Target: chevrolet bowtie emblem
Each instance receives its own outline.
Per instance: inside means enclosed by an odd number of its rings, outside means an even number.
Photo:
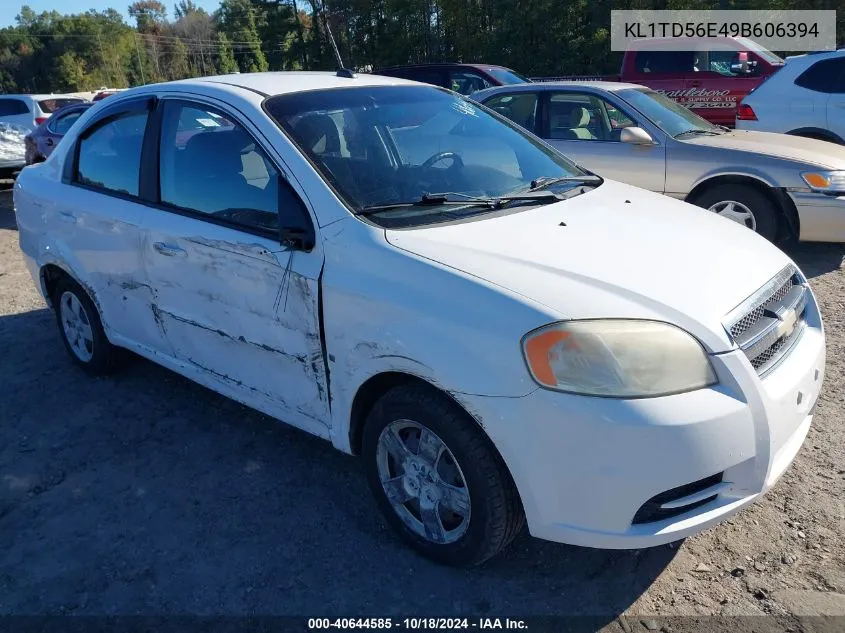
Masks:
[[[776,329],[778,339],[791,335],[795,329],[798,319],[798,315],[795,309],[789,309],[778,317],[780,321]]]

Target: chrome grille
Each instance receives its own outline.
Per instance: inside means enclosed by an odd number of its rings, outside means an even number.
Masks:
[[[789,265],[754,294],[732,311],[724,320],[724,325],[732,338],[744,352],[757,372],[762,376],[772,370],[788,353],[805,329],[804,315],[810,294],[794,265]]]

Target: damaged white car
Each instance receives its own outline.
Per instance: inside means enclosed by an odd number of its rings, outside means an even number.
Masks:
[[[57,315],[59,332],[73,359],[92,375],[109,372],[125,348],[267,414],[329,440],[342,451],[361,455],[369,482],[384,516],[407,542],[432,559],[456,565],[478,564],[503,549],[527,525],[532,535],[556,541],[605,548],[642,548],[680,539],[726,518],[767,491],[794,459],[808,431],[824,373],[825,347],[820,311],[804,276],[786,255],[758,235],[696,207],[586,173],[526,131],[447,90],[386,77],[264,72],[153,85],[124,92],[87,111],[46,162],[24,169],[14,188],[20,243],[31,274]]]

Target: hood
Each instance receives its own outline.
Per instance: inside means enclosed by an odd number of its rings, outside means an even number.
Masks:
[[[582,195],[550,205],[418,229],[386,230],[386,238],[391,245],[475,276],[543,305],[554,319],[625,318],[655,319],[674,323],[696,336],[710,351],[719,352],[734,348],[721,322],[725,315],[778,273],[791,260],[762,237],[740,225],[683,202],[612,181],[606,181],[602,186]]]
[[[845,169],[845,147],[824,141],[783,134],[740,130],[734,130],[717,136],[699,136],[683,140],[682,143],[760,154],[776,158],[791,160],[834,169]]]

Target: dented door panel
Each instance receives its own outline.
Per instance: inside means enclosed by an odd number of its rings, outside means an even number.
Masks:
[[[329,419],[327,381],[319,333],[318,286],[323,254],[316,249],[310,253],[284,250],[273,240],[161,210],[151,211],[143,253],[155,300],[148,307],[171,344],[177,359],[238,393],[246,404],[273,403],[272,415],[298,426],[325,436]]]

